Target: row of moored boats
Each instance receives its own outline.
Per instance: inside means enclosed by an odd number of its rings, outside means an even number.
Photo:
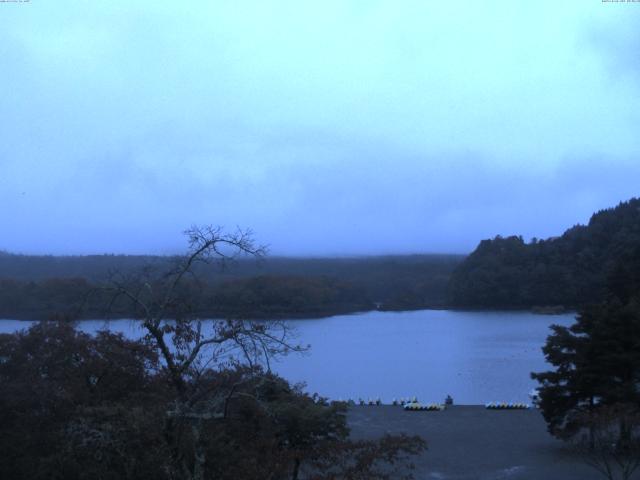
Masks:
[[[408,411],[441,411],[445,409],[447,405],[435,403],[425,404],[420,403],[416,396],[404,398],[393,399],[391,405],[396,406],[401,406]],[[490,402],[484,405],[486,409],[497,410],[521,410],[530,409],[531,405],[527,403],[513,402]],[[380,398],[366,400],[359,398],[357,402],[350,398],[346,403],[353,406],[357,405],[364,406],[379,406],[383,404]]]

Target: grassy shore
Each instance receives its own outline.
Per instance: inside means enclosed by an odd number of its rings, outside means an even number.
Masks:
[[[566,448],[565,444],[551,437],[546,430],[546,424],[538,410],[509,410],[503,411],[487,410],[482,406],[454,406],[440,412],[410,412],[394,406],[355,406],[350,408],[348,417],[354,438],[375,438],[387,433],[404,433],[421,435],[428,443],[428,450],[414,461],[416,468],[414,475],[416,479],[495,480],[501,479],[528,480],[596,480],[602,478],[599,473],[584,464]]]

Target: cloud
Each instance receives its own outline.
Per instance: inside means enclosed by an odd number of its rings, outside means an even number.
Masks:
[[[620,5],[625,9],[618,9],[612,8],[604,13],[608,14],[599,22],[594,24],[587,30],[586,35],[590,47],[599,56],[602,63],[609,73],[606,79],[612,88],[620,88],[630,76],[636,87],[640,87],[640,31],[638,27],[640,23],[640,9],[635,5]]]
[[[277,253],[309,254],[470,251],[480,238],[512,233],[541,237],[554,235],[598,209],[633,195],[637,173],[639,98],[634,77],[633,51],[620,47],[635,42],[634,15],[609,5],[572,2],[534,4],[455,2],[242,2],[192,5],[143,1],[130,4],[111,2],[63,8],[56,4],[35,4],[6,11],[0,21],[0,68],[12,74],[0,77],[0,107],[8,120],[0,131],[0,224],[13,226],[0,241],[0,248],[28,252],[175,251],[182,247],[181,231],[193,222],[250,226]]]

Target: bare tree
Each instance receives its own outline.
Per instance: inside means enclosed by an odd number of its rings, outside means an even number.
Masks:
[[[129,301],[147,334],[147,339],[157,347],[172,381],[178,392],[184,392],[186,379],[197,375],[202,370],[224,359],[239,358],[231,356],[232,351],[240,353],[243,360],[251,365],[262,363],[269,367],[269,361],[271,357],[305,349],[291,343],[292,333],[285,321],[250,321],[238,319],[210,320],[204,322],[194,313],[195,294],[192,287],[201,285],[197,269],[203,264],[208,265],[215,263],[223,266],[241,255],[248,255],[261,259],[266,253],[265,247],[256,245],[250,231],[240,230],[230,234],[225,232],[219,227],[193,227],[184,232],[189,241],[189,248],[186,254],[175,259],[173,266],[166,271],[157,272],[157,268],[148,268],[134,274],[112,276],[107,288],[113,293],[111,300],[112,304],[123,298]]]
[[[238,391],[233,385],[224,391],[200,380],[205,372],[234,365],[263,366],[270,371],[270,359],[293,352],[303,352],[306,348],[291,342],[294,336],[286,322],[274,320],[266,321],[254,321],[239,319],[217,319],[204,321],[198,318],[195,306],[201,285],[200,275],[202,268],[214,264],[222,266],[242,255],[263,258],[266,248],[255,244],[251,231],[237,229],[234,233],[226,233],[222,228],[209,226],[201,227],[193,226],[185,232],[189,246],[186,254],[175,258],[172,266],[168,269],[146,268],[134,274],[114,274],[105,288],[111,295],[111,305],[124,301],[129,303],[146,333],[144,339],[158,351],[169,379],[177,395],[167,414],[166,434],[178,463],[182,466],[181,478],[204,479],[205,451],[202,440],[204,425],[208,422],[224,418],[227,404]],[[179,439],[189,432],[190,455],[186,458]]]

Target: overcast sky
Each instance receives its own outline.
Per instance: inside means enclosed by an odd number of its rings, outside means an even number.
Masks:
[[[184,248],[183,230],[192,224],[252,227],[259,241],[270,245],[272,254],[315,255],[438,252],[470,252],[482,238],[513,234],[541,237],[557,235],[573,224],[587,222],[591,213],[640,194],[640,3],[610,3],[599,0],[496,2],[368,0],[188,2],[126,1],[102,2],[32,0],[28,3],[0,3],[0,249],[26,253],[173,253]]]

